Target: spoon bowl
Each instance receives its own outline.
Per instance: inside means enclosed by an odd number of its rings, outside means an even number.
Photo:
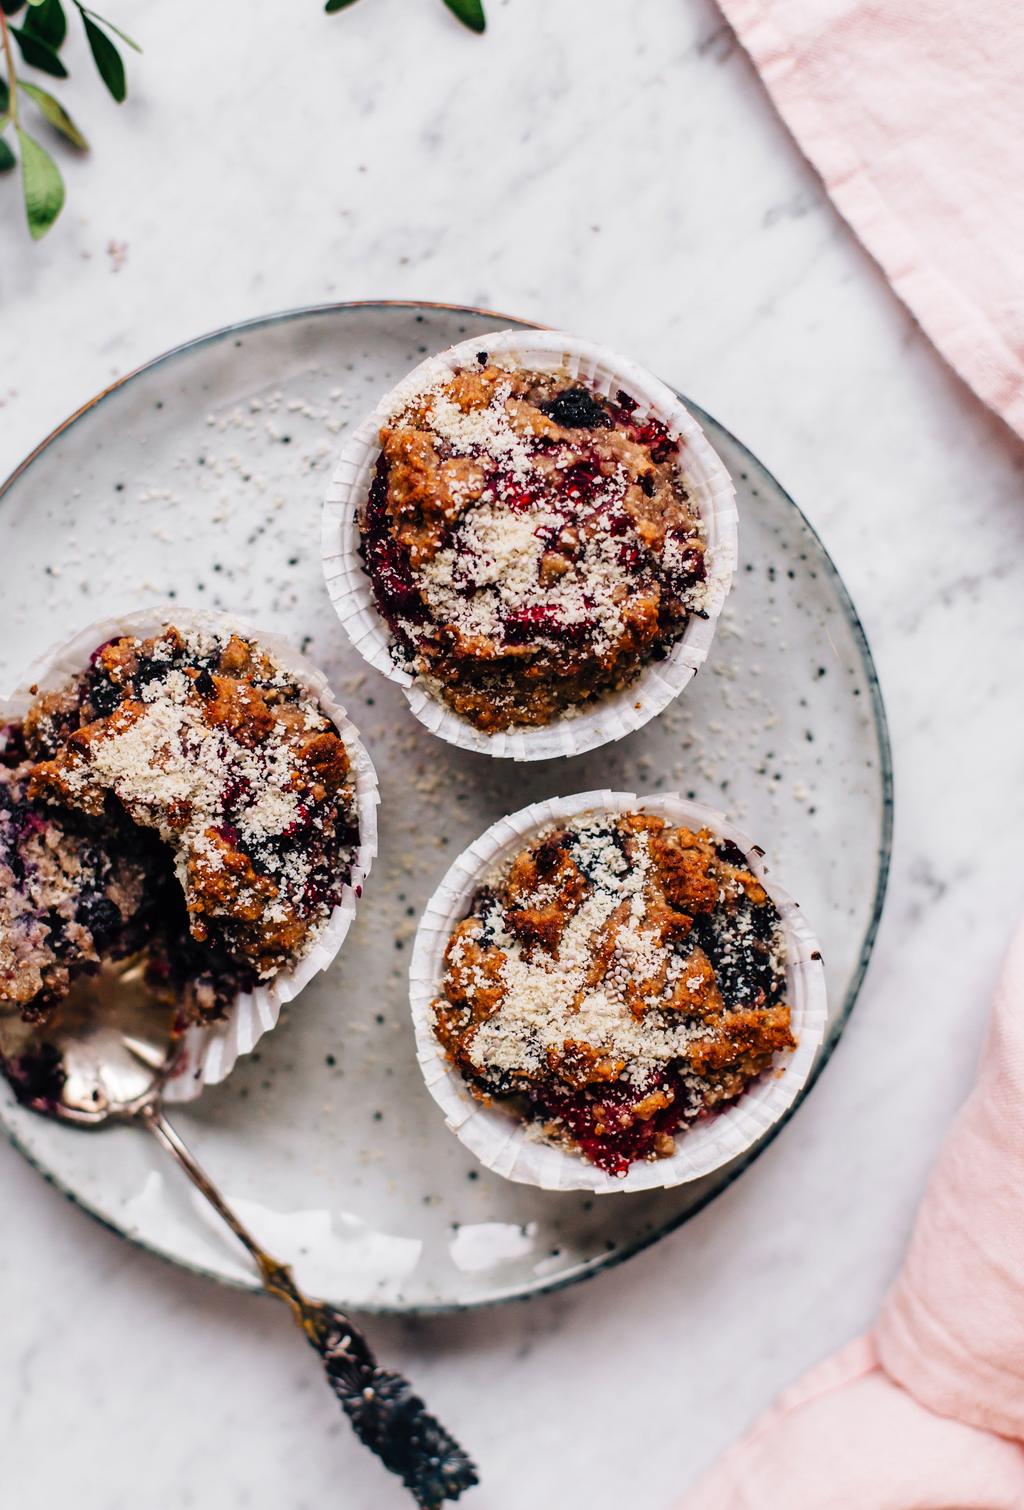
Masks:
[[[173,999],[163,999],[147,984],[144,952],[120,960],[103,962],[96,974],[79,976],[53,1013],[41,1022],[24,1022],[16,1006],[0,1003],[0,1052],[9,1078],[19,1098],[33,1110],[79,1126],[97,1128],[109,1122],[130,1120],[156,1101],[175,1062],[180,1044],[177,1009]]]

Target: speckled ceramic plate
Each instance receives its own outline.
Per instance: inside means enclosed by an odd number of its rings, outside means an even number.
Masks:
[[[380,856],[341,958],[305,992],[247,1062],[174,1119],[244,1219],[310,1290],[362,1309],[436,1311],[532,1294],[582,1278],[637,1251],[687,1219],[736,1177],[760,1149],[703,1181],[668,1191],[594,1199],[512,1185],[484,1171],[449,1133],[425,1089],[415,1061],[405,979],[416,917],[454,855],[501,814],[547,796],[587,789],[678,790],[727,811],[770,850],[777,879],[801,900],[826,957],[832,1020],[816,1073],[829,1054],[853,1005],[874,939],[885,885],[891,825],[889,753],[881,700],[864,634],[834,565],[799,510],[758,462],[710,417],[695,411],[736,479],[740,511],[740,571],[706,669],[671,709],[628,740],[570,761],[516,767],[442,745],[413,720],[399,688],[370,672],[349,645],[322,587],[319,558],[320,497],[344,430],[426,352],[512,323],[506,315],[425,305],[359,304],[298,311],[214,333],[158,359],[83,408],[30,456],[3,488],[0,527],[4,566],[0,678],[8,688],[35,654],[89,620],[167,597],[228,610],[301,643],[324,669],[361,730],[381,777]],[[123,1235],[173,1261],[233,1284],[256,1288],[244,1259],[149,1140],[128,1127],[89,1133],[51,1124],[18,1108],[0,1085],[0,1119],[17,1146],[65,1193]]]

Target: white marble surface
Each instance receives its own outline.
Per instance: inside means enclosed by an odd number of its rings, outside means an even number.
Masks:
[[[490,0],[491,30],[482,42],[457,28],[436,0],[371,0],[329,19],[314,0],[222,0],[218,6],[109,0],[109,8],[148,48],[131,66],[134,98],[118,115],[89,75],[79,47],[67,98],[96,143],[92,159],[68,167],[70,207],[47,243],[31,248],[16,217],[14,185],[0,182],[0,474],[97,387],[168,345],[235,318],[333,297],[402,296],[481,303],[579,330],[628,351],[686,389],[749,443],[789,486],[826,538],[865,617],[888,701],[896,757],[896,849],[891,889],[875,960],[847,1035],[805,1109],[750,1173],[688,1227],[622,1268],[557,1297],[499,1311],[413,1325],[375,1323],[381,1351],[412,1373],[484,1467],[478,1508],[665,1506],[788,1380],[869,1321],[897,1264],[931,1159],[971,1077],[1000,953],[1020,910],[1022,545],[1019,448],[940,363],[824,199],[708,0]],[[307,1354],[271,1305],[215,1289],[138,1254],[72,1210],[3,1145],[0,1157],[5,1216],[0,1254],[0,1437],[5,1504],[35,1510],[72,1496],[82,1510],[214,1510],[399,1509],[404,1496],[351,1441]]]

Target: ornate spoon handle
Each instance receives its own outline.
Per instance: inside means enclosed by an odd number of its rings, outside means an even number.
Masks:
[[[402,1375],[380,1368],[363,1334],[343,1312],[305,1296],[295,1283],[290,1268],[269,1256],[242,1224],[157,1106],[149,1105],[138,1114],[140,1120],[171,1155],[251,1255],[259,1269],[264,1289],[287,1303],[306,1336],[323,1361],[329,1383],[360,1440],[405,1484],[422,1510],[435,1510],[479,1482],[475,1464],[430,1412]]]

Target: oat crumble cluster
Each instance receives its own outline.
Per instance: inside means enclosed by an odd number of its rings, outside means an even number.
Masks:
[[[446,951],[442,995],[433,1005],[436,1036],[477,1097],[502,1104],[526,1121],[534,1134],[572,1150],[608,1173],[623,1176],[634,1161],[671,1155],[676,1133],[715,1108],[732,1101],[772,1065],[774,1054],[795,1047],[785,995],[785,942],[778,911],[737,847],[704,829],[696,832],[638,812],[612,816],[589,814],[548,830],[504,865],[473,901],[470,915],[454,930]]]
[[[395,658],[430,681],[451,708],[487,734],[522,725],[542,725],[632,680],[650,659],[663,659],[693,614],[706,614],[705,544],[699,515],[688,496],[674,442],[662,422],[645,415],[625,391],[607,398],[563,374],[497,366],[481,351],[477,368],[466,368],[405,403],[380,430],[381,450],[361,524],[361,553],[378,610],[391,628]]]
[[[146,946],[151,984],[179,1000],[183,1022],[220,1016],[238,992],[270,978],[306,953],[341,897],[358,841],[354,788],[345,744],[314,698],[257,645],[236,635],[166,630],[152,638],[120,637],[96,649],[86,670],[57,690],[39,695],[21,723],[7,727],[0,759],[0,1000],[15,1003],[28,1020],[46,1018],[79,974]]]

